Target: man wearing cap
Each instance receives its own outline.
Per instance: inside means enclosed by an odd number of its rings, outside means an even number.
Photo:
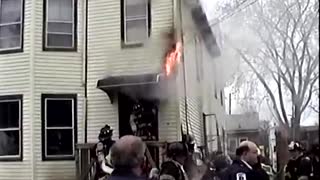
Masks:
[[[259,179],[253,169],[252,166],[256,164],[258,159],[257,160],[258,152],[256,144],[250,141],[242,141],[236,151],[237,158],[233,161],[232,165],[225,171],[223,175],[222,180],[252,180]]]
[[[285,167],[285,180],[298,180],[298,171],[301,171],[300,166],[301,159],[303,158],[303,149],[300,143],[299,142],[291,141],[289,145],[288,144],[288,149],[290,154],[290,158],[286,166]]]

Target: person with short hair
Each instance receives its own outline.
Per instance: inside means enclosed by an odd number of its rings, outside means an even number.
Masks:
[[[148,178],[142,176],[142,167],[145,160],[145,156],[146,146],[145,144],[140,137],[129,135],[121,137],[117,142],[116,140],[115,144],[111,147],[111,162],[114,168],[114,169],[111,175],[108,180],[144,180]]]
[[[236,151],[237,159],[233,161],[232,165],[226,169],[226,170],[222,176],[222,180],[253,180],[258,179],[260,178],[256,176],[252,167],[254,165],[259,162],[257,158],[258,154],[258,149],[256,144],[250,141],[242,141]]]
[[[176,142],[169,144],[167,151],[168,160],[162,163],[160,171],[160,175],[159,179],[162,180],[188,180],[188,177],[185,171],[183,166],[184,166],[188,156],[188,150],[186,144],[182,142]]]

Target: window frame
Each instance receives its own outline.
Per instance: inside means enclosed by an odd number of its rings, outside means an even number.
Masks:
[[[7,48],[1,49],[0,47],[0,54],[5,54],[12,53],[23,52],[24,40],[24,24],[25,8],[25,0],[21,0],[21,9],[20,14],[21,12],[20,27],[20,46],[18,47],[11,48]],[[12,25],[17,23],[5,23],[5,25]],[[1,9],[1,4],[2,0],[0,0],[0,7]],[[0,24],[0,26],[4,26],[2,25]]]
[[[0,129],[0,132],[7,131],[14,131],[18,130],[19,132],[19,154],[17,155],[8,155],[0,156],[0,162],[3,161],[22,161],[23,159],[23,95],[7,95],[5,96],[0,96],[0,103],[3,102],[11,102],[18,101],[19,103],[19,127],[17,128],[4,128]],[[3,130],[6,129],[8,130]]]
[[[237,142],[237,138],[235,137],[229,137],[228,140],[228,150],[231,152],[235,151],[234,152],[234,154],[238,145]],[[235,145],[235,147],[234,145],[235,149],[231,149],[231,141],[234,141]]]
[[[75,148],[77,143],[77,113],[77,94],[42,94],[41,99],[41,115],[42,133],[41,131],[42,137],[42,161],[59,160],[75,160],[75,156],[76,150]],[[71,100],[72,102],[72,127],[47,127],[47,100]],[[47,130],[51,130],[49,129],[58,130],[67,129],[72,130],[72,134],[73,136],[72,140],[73,144],[73,151],[72,155],[48,155],[47,152]]]
[[[43,32],[42,39],[43,51],[66,51],[64,52],[73,51],[71,52],[77,51],[77,27],[78,19],[77,14],[78,16],[77,10],[78,12],[78,5],[77,7],[78,0],[72,0],[73,8],[72,6],[73,13],[72,32],[72,47],[66,47],[52,46],[48,46],[48,22],[49,24],[48,17],[48,11],[49,5],[48,1],[50,0],[43,0]],[[61,21],[62,23],[64,22],[62,21]]]
[[[144,42],[145,41],[138,42],[140,41],[132,42],[128,42],[127,39],[127,30],[126,26],[128,19],[127,21],[126,12],[126,1],[128,0],[121,0],[121,39],[122,47],[138,47],[143,46]],[[146,18],[145,16],[146,22],[146,38],[147,40],[150,36],[151,32],[151,5],[150,0],[145,0],[146,2]],[[129,21],[132,20],[130,21],[142,20],[143,18],[139,17],[141,18],[137,18],[129,19]]]

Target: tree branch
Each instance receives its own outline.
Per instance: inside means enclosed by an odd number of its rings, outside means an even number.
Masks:
[[[255,73],[259,80],[265,88],[271,99],[273,103],[273,109],[274,109],[279,122],[283,127],[287,127],[288,123],[283,121],[280,114],[278,109],[277,106],[275,98],[270,88],[267,84],[263,77],[261,75],[255,68],[243,53],[238,49],[236,49],[242,58],[249,66],[253,71]]]

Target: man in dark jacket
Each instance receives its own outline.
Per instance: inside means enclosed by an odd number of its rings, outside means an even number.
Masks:
[[[124,136],[117,141],[116,142],[112,147],[111,150],[111,162],[114,168],[114,169],[111,175],[108,179],[109,180],[145,180],[148,178],[142,176],[142,167],[145,160],[145,158],[144,154],[146,149],[146,147],[143,141],[139,137],[128,135],[129,136]]]
[[[167,150],[167,155],[169,159],[161,164],[160,175],[159,179],[162,180],[188,180],[188,177],[184,169],[183,164],[184,166],[188,155],[188,151],[186,146],[187,145],[181,142],[174,142],[169,145],[169,146]]]
[[[256,144],[250,141],[243,141],[239,146],[236,151],[237,159],[233,161],[232,165],[225,171],[223,175],[222,180],[254,180],[259,179],[254,172],[252,166],[257,163],[258,148],[257,148]]]

